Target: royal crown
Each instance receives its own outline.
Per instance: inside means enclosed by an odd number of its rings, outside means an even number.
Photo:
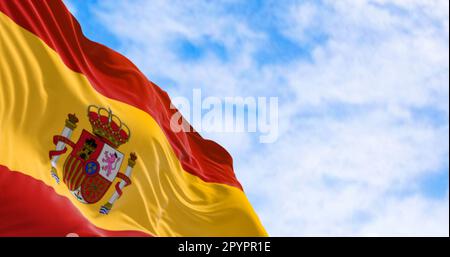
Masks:
[[[112,146],[116,148],[125,143],[129,140],[130,136],[130,131],[128,127],[115,115],[108,109],[102,107],[98,107],[94,105],[90,105],[88,108],[88,115],[89,121],[92,125],[93,133],[103,139]]]

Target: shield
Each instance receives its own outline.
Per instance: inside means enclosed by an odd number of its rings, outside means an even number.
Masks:
[[[76,198],[82,202],[87,203],[94,203],[100,200],[104,195],[112,183],[120,169],[124,155],[97,136],[85,130],[83,130],[81,135],[72,151],[65,161],[63,169],[63,180],[69,189]]]

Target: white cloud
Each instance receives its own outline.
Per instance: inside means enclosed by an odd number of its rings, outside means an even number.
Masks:
[[[373,221],[363,227],[361,231],[361,235],[374,236],[378,235],[395,236],[448,236],[449,219],[448,192],[446,198],[440,201],[429,200],[419,196],[412,196],[405,199],[390,199],[374,207],[379,208]],[[420,221],[420,226],[416,223]]]
[[[448,235],[449,201],[447,196],[436,199],[428,199],[417,185],[422,178],[443,170],[448,173],[449,51],[448,1],[422,1],[418,0],[376,1],[289,1],[284,6],[278,1],[267,1],[262,22],[270,23],[282,34],[300,46],[311,45],[311,59],[301,57],[287,62],[260,64],[255,56],[273,39],[270,33],[238,15],[225,9],[232,1],[137,1],[102,1],[96,15],[122,42],[121,51],[135,62],[150,78],[161,78],[173,82],[163,86],[172,96],[180,95],[191,97],[191,88],[204,88],[202,93],[219,96],[275,95],[280,97],[280,138],[275,144],[257,145],[252,134],[206,134],[231,150],[235,160],[236,172],[268,231],[273,235]],[[212,42],[224,47],[226,59],[209,49],[198,60],[186,60],[177,55],[176,45],[181,39],[205,49],[205,44]]]
[[[347,118],[343,120],[322,117],[300,118],[297,132],[291,131],[268,149],[258,153],[247,163],[236,169],[247,171],[241,178],[244,185],[253,185],[250,191],[259,198],[257,202],[264,202],[261,206],[263,219],[275,235],[350,235],[367,234],[366,227],[376,220],[380,223],[383,218],[379,211],[389,212],[390,205],[384,206],[385,202],[395,201],[402,203],[401,195],[411,190],[415,181],[420,177],[442,167],[448,155],[448,143],[444,143],[446,139],[441,137],[449,127],[443,128],[441,132],[430,128],[407,124],[397,126],[384,117],[384,111],[361,117]],[[416,219],[417,225],[411,229],[420,234],[422,223]],[[442,207],[429,211],[442,218]],[[361,213],[365,214],[367,219],[359,220],[354,217]],[[441,219],[431,221],[436,226],[446,221]],[[443,207],[448,206],[448,200],[437,201]],[[441,226],[441,233],[449,232],[446,226]],[[381,229],[373,233],[384,234]],[[412,205],[407,208],[419,211]],[[411,213],[415,217],[421,216]]]
[[[73,15],[76,15],[78,11],[74,4],[69,0],[65,0],[64,3],[69,10]]]
[[[215,95],[240,95],[240,81],[244,80],[247,75],[251,75],[253,66],[251,55],[254,50],[253,42],[260,40],[264,36],[249,29],[244,23],[222,10],[217,2],[199,1],[143,1],[139,0],[132,3],[127,1],[111,2],[101,2],[97,15],[116,34],[120,36],[124,43],[122,51],[132,58],[134,62],[152,77],[154,76],[172,79],[178,93],[185,94],[190,94],[193,87],[209,89],[204,91]],[[200,47],[207,43],[217,43],[227,51],[227,57],[228,61],[224,62],[213,52],[208,51],[202,60],[189,62],[181,60],[174,49],[181,38],[182,39]]]

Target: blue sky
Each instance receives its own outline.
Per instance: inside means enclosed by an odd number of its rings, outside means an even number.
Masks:
[[[279,98],[279,139],[273,144],[259,144],[256,133],[204,133],[205,137],[212,138],[227,148],[234,157],[236,173],[269,233],[273,235],[449,235],[449,106],[449,24],[448,1],[391,0],[329,1],[256,1],[225,0],[221,1],[142,1],[89,1],[71,0],[65,2],[80,22],[84,32],[89,38],[113,48],[128,57],[152,80],[168,92],[170,96],[192,97],[192,88],[201,88],[203,94],[214,96],[275,96]]]

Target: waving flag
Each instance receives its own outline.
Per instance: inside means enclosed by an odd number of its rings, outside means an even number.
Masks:
[[[204,139],[196,132],[173,132],[170,127],[170,118],[178,111],[172,108],[168,95],[144,76],[128,59],[104,46],[89,40],[82,34],[80,26],[61,1],[18,0],[0,0],[0,224],[0,236],[65,236],[72,233],[82,236],[262,236],[266,233],[234,174],[231,156],[215,142]]]

